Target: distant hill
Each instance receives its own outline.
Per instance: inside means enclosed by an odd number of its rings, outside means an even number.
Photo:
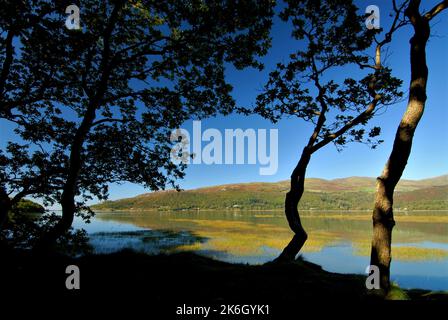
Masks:
[[[42,214],[45,212],[45,208],[41,205],[37,203],[30,200],[25,199],[21,199],[12,209],[12,213],[28,214],[33,213],[37,213]]]
[[[173,190],[155,192],[143,194],[135,197],[113,201],[107,201],[91,207],[96,210],[140,211],[151,210],[185,210],[208,209],[233,209],[260,210],[283,209],[284,198],[289,186],[289,181],[281,181],[276,183],[248,183],[221,185],[178,192]],[[352,177],[330,180],[311,178],[306,180],[305,193],[299,205],[299,209],[312,210],[360,210],[371,209],[375,190],[376,179],[367,177]],[[448,175],[422,180],[401,180],[397,187],[395,195],[395,208],[405,210],[437,210],[448,209]]]

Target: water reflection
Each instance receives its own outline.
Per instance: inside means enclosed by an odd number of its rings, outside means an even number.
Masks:
[[[91,235],[90,242],[95,249],[97,253],[108,253],[127,248],[131,248],[137,251],[144,252],[150,254],[156,254],[162,252],[169,252],[177,250],[181,247],[187,245],[192,245],[197,242],[201,243],[206,241],[206,239],[195,235],[187,231],[176,232],[169,230],[137,230],[133,231],[109,232],[97,232]]]
[[[98,252],[109,252],[127,247],[150,253],[169,252],[180,250],[190,250],[225,261],[256,264],[270,261],[279,254],[292,235],[281,212],[227,212],[202,211],[194,212],[99,213],[91,226],[86,228],[90,234],[92,243]],[[393,236],[393,253],[392,278],[402,287],[417,287],[438,290],[448,290],[448,214],[444,212],[427,212],[396,216],[397,223]],[[368,212],[337,213],[333,212],[310,212],[304,214],[302,219],[309,236],[308,240],[303,249],[303,255],[306,259],[319,264],[329,271],[348,273],[363,273],[369,262],[371,233],[371,220]]]

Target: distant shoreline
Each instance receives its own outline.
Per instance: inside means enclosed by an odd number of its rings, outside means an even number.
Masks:
[[[289,184],[284,181],[276,183],[246,183],[215,186],[180,192],[170,191],[147,193],[135,197],[101,202],[91,206],[92,210],[105,211],[139,211],[143,212],[158,211],[217,211],[240,212],[247,211],[283,211],[286,193],[289,189]],[[299,210],[304,212],[321,211],[335,212],[372,211],[375,194],[375,181],[369,178],[354,177],[329,181],[318,179],[306,179],[305,191],[299,205]],[[394,197],[394,208],[395,212],[431,211],[435,210],[448,211],[448,175],[431,179],[416,181],[401,180]]]
[[[164,210],[154,209],[129,209],[125,210],[109,209],[102,209],[97,211],[93,208],[96,213],[110,213],[117,212],[121,213],[132,212],[199,212],[215,212],[219,211],[234,212],[283,212],[285,209],[173,209],[169,210],[163,209]],[[344,210],[330,209],[302,209],[301,212],[370,212],[373,210],[367,209],[348,209]],[[399,213],[408,212],[448,212],[448,208],[446,209],[431,209],[409,210],[402,210],[397,209],[393,212],[401,212]],[[55,211],[61,211],[59,210],[52,210]]]

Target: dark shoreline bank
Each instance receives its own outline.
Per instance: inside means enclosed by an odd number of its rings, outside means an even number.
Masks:
[[[266,301],[331,301],[335,300],[358,301],[378,300],[377,296],[367,293],[365,286],[365,276],[361,275],[332,273],[325,271],[318,265],[300,259],[293,263],[284,264],[270,263],[259,265],[234,264],[223,262],[188,252],[165,255],[148,255],[127,250],[115,253],[98,255],[88,255],[77,258],[72,258],[61,255],[36,256],[25,252],[11,252],[6,259],[2,259],[0,280],[2,284],[1,291],[33,295],[43,291],[52,294],[90,294],[114,297],[131,294],[145,287],[145,297],[154,301],[183,301],[215,303],[225,301],[243,300]],[[430,300],[439,300],[448,301],[448,294],[417,289],[409,290],[397,289],[396,295],[391,298],[402,298],[406,296],[411,300],[421,301]],[[81,290],[67,290],[65,286],[66,275],[65,268],[69,265],[76,265],[80,268]]]

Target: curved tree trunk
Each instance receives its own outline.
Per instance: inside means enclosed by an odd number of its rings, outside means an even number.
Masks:
[[[44,234],[37,244],[35,248],[38,251],[46,251],[51,250],[57,240],[69,230],[73,222],[76,210],[75,198],[77,191],[77,185],[80,172],[83,164],[82,156],[83,146],[95,119],[97,107],[104,91],[101,91],[101,97],[96,97],[90,102],[82,121],[75,134],[71,147],[67,171],[67,178],[64,185],[61,197],[62,217],[55,226],[48,233]]]
[[[96,103],[91,103],[88,108],[82,122],[77,131],[71,146],[68,168],[68,175],[63,190],[61,198],[62,216],[54,228],[53,228],[41,238],[35,249],[42,252],[43,251],[51,249],[58,239],[68,231],[72,225],[76,209],[75,199],[79,174],[82,167],[82,152],[83,146],[95,118],[96,112]]]
[[[307,167],[311,157],[311,152],[307,146],[303,150],[301,157],[291,176],[291,184],[289,192],[286,194],[285,203],[285,214],[290,227],[295,234],[289,244],[284,249],[280,256],[275,261],[292,261],[300,251],[307,239],[307,234],[301,223],[300,216],[298,210],[298,206],[304,191],[305,176]]]
[[[111,15],[110,20],[105,29],[103,38],[104,48],[102,54],[100,69],[101,75],[96,87],[95,94],[89,97],[89,103],[81,123],[76,132],[71,147],[69,160],[67,178],[64,185],[61,198],[62,216],[56,226],[41,238],[35,249],[39,251],[44,251],[50,249],[62,235],[68,231],[72,225],[76,209],[75,197],[77,193],[79,174],[83,165],[82,153],[84,144],[96,118],[96,112],[103,102],[103,99],[108,87],[109,78],[111,71],[111,47],[110,38],[113,32],[121,9],[125,4],[126,1],[120,0],[115,5]]]
[[[379,268],[380,274],[380,287],[386,292],[390,289],[390,274],[392,230],[395,223],[393,215],[393,196],[395,188],[402,175],[407,163],[411,150],[414,133],[419,122],[423,114],[426,100],[426,87],[428,75],[428,71],[426,61],[426,45],[430,32],[429,21],[420,15],[417,1],[410,4],[406,12],[414,27],[415,32],[410,42],[411,72],[411,78],[408,105],[399,125],[395,138],[392,151],[380,177],[377,178],[377,188],[373,213],[373,234],[371,256],[371,265],[375,265]]]

